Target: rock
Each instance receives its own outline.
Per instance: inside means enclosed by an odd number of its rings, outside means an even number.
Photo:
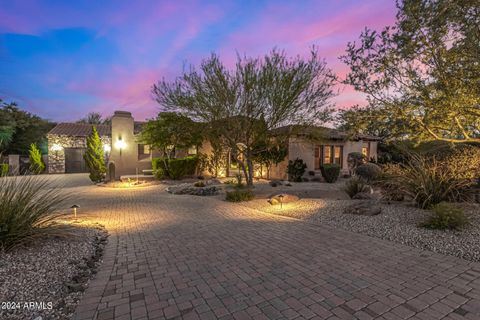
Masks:
[[[278,185],[282,185],[282,182],[279,180],[272,180],[269,182],[270,186],[275,187],[280,186]]]
[[[65,284],[70,292],[77,292],[82,291],[84,290],[84,286],[80,283],[67,283]]]
[[[375,199],[374,195],[372,193],[364,192],[360,192],[353,196],[352,199],[357,200],[371,200]]]
[[[366,201],[362,202],[358,202],[346,207],[344,211],[345,214],[350,214],[366,216],[372,216],[380,214],[382,211],[381,207],[376,204],[375,202],[371,201]]]
[[[220,187],[214,186],[196,187],[192,185],[188,184],[180,184],[182,185],[178,185],[167,188],[167,192],[172,193],[170,194],[182,195],[189,194],[187,195],[206,196],[210,196],[218,194],[218,193],[221,189]]]
[[[278,194],[273,196],[267,201],[272,205],[274,205],[282,203],[284,204],[294,202],[299,200],[299,197],[295,195],[283,194]],[[283,198],[279,197],[282,196],[283,196]],[[281,198],[281,202],[280,199]]]

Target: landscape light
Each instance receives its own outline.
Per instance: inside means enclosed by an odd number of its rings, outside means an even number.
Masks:
[[[280,207],[282,210],[283,206],[283,201],[284,195],[282,194],[281,193],[278,197],[280,201]]]
[[[105,144],[104,143],[103,148],[106,153],[109,153],[111,150],[111,146],[109,144]]]
[[[74,213],[75,220],[77,217],[77,208],[80,208],[80,206],[75,204],[70,207],[73,209]]]

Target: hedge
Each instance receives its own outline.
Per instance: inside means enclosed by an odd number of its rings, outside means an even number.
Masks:
[[[156,158],[152,159],[152,167],[153,171],[162,171],[162,176],[169,177],[172,179],[179,179],[185,176],[190,176],[195,175],[195,173],[199,160],[198,156],[188,156],[183,158],[167,159],[164,162],[164,158]],[[167,168],[165,168],[165,163],[166,161]]]

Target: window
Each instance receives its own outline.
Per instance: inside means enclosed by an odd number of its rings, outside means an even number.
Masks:
[[[321,166],[320,159],[320,146],[316,146],[314,152],[315,162],[314,162],[315,164],[315,168],[313,169],[317,170],[320,169],[320,164]]]
[[[197,150],[196,146],[193,146],[189,148],[188,151],[188,155],[195,155],[197,154]]]
[[[342,168],[342,159],[343,147],[341,146],[335,146],[334,149],[334,163],[340,165]]]
[[[332,147],[328,145],[324,146],[323,147],[323,164],[331,164],[332,162]]]
[[[317,146],[315,149],[315,169],[319,169],[322,164],[337,164],[343,167],[343,146],[323,145],[325,146]],[[320,149],[321,151],[321,158],[320,155]]]
[[[138,154],[141,155],[149,155],[150,153],[150,145],[139,144],[138,147]]]
[[[362,147],[362,153],[367,159],[369,156],[369,148],[367,147]]]

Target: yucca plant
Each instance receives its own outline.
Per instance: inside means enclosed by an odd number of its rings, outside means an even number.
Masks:
[[[59,206],[70,197],[44,178],[36,176],[22,176],[20,177],[12,177],[0,178],[0,250],[9,250],[18,245],[32,240],[40,236],[63,235],[68,234],[67,225],[58,223],[57,219],[64,214],[58,211]]]

